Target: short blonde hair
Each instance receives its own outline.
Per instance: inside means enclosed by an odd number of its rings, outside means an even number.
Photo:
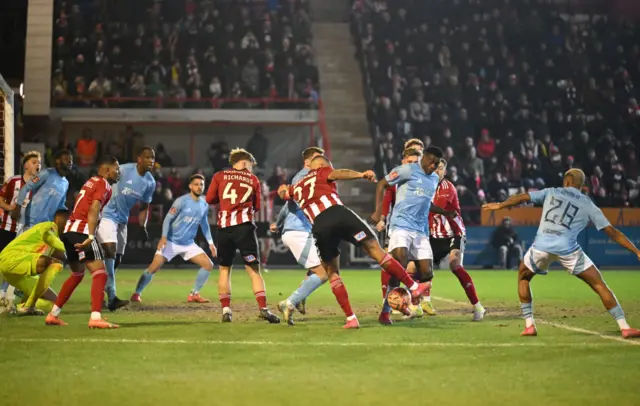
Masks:
[[[26,153],[25,153],[22,159],[22,166],[24,166],[29,160],[33,158],[38,158],[36,159],[41,160],[41,155],[39,151],[33,150]]]
[[[230,151],[229,158],[229,163],[234,166],[236,163],[245,160],[251,161],[252,165],[256,165],[257,163],[253,155],[246,150],[241,148],[235,148]]]
[[[582,188],[584,185],[586,177],[584,172],[581,169],[577,168],[572,168],[565,172],[564,177],[565,178],[569,177],[571,178],[574,185],[579,188]]]
[[[422,150],[425,147],[423,141],[417,138],[414,138],[407,140],[404,145],[404,149],[406,149],[410,148],[414,146],[419,146]]]

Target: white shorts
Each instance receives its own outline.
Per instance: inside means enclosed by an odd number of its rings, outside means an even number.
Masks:
[[[281,238],[283,243],[291,252],[298,263],[300,265],[306,269],[314,268],[322,264],[318,254],[312,234],[304,231],[286,231]]]
[[[111,243],[116,243],[116,254],[124,255],[127,241],[127,224],[118,224],[109,219],[104,218],[101,219],[97,228],[96,235],[97,239],[100,244]]]
[[[577,275],[594,265],[590,258],[580,249],[568,255],[561,256],[537,250],[531,246],[523,258],[525,266],[534,273],[544,275],[548,273],[549,266],[554,262],[559,262],[561,266],[573,275]]]
[[[166,245],[162,251],[156,251],[156,255],[162,255],[167,261],[171,261],[175,256],[179,255],[186,261],[187,261],[196,256],[205,253],[201,247],[194,243],[187,245],[180,245],[167,241]]]
[[[397,248],[407,248],[409,255],[409,260],[420,260],[429,259],[433,260],[433,254],[428,235],[422,233],[400,229],[391,230],[388,251],[390,252]]]

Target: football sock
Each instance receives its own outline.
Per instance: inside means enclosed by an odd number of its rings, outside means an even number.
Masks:
[[[206,283],[210,276],[211,272],[206,270],[202,268],[199,269],[192,292],[193,293],[197,295]]]
[[[254,295],[258,304],[259,308],[262,309],[267,308],[267,302],[266,295],[265,291],[259,291],[254,293]]]
[[[381,281],[382,295],[383,299],[386,299],[388,287],[391,277],[391,275],[383,269],[381,271]]]
[[[40,310],[46,313],[47,313],[51,312],[54,305],[54,303],[50,301],[41,298],[36,301],[35,307]]]
[[[340,277],[331,281],[331,289],[339,304],[345,314],[347,318],[354,316],[349,300],[348,293]]]
[[[91,302],[92,316],[93,318],[93,313],[100,313],[102,307],[102,303],[104,295],[104,291],[107,280],[107,276],[106,272],[104,268],[92,271],[91,298]]]
[[[68,300],[74,291],[81,282],[84,276],[84,272],[77,273],[73,272],[71,274],[63,284],[59,293],[52,312],[54,316],[58,316],[61,309]]]
[[[520,304],[523,317],[525,320],[525,325],[527,328],[535,324],[534,322],[533,315],[533,307],[531,302],[529,303],[522,303]]]
[[[107,277],[107,282],[105,291],[107,294],[109,302],[113,301],[116,296],[116,292],[115,269],[115,258],[106,258],[104,262],[105,262],[106,273]]]
[[[306,274],[307,277],[311,277],[309,276],[314,275],[316,274],[311,270],[308,270]]]
[[[410,276],[398,261],[394,259],[391,255],[387,254],[380,263],[381,267],[392,276],[396,278],[406,286],[412,290],[416,289],[418,285]]]
[[[36,285],[29,296],[25,303],[25,307],[30,308],[35,306],[39,298],[44,294],[51,284],[56,275],[62,270],[63,266],[61,263],[53,263],[48,266],[42,274],[40,274]]]
[[[138,281],[136,286],[135,293],[141,295],[143,291],[152,280],[154,274],[147,271],[146,269],[141,275]]]
[[[229,308],[230,306],[231,299],[231,295],[229,294],[219,294],[219,300],[222,308]]]
[[[294,306],[311,295],[316,289],[320,287],[323,283],[322,279],[315,274],[311,274],[307,279],[303,281],[299,288],[292,293],[287,300]]]
[[[618,303],[616,306],[608,310],[608,311],[618,324],[621,330],[625,329],[629,329],[630,327],[627,323],[625,317],[624,312],[620,305]]]
[[[461,264],[456,267],[452,271],[459,281],[460,284],[463,288],[469,300],[472,305],[476,305],[479,301],[473,281],[471,277]]]

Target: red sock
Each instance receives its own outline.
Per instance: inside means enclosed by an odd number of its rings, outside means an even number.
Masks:
[[[347,317],[354,316],[349,300],[348,293],[340,277],[331,281],[331,289],[339,304],[342,309]]]
[[[104,296],[104,291],[107,281],[107,275],[104,268],[92,272],[91,297],[91,306],[92,312],[101,312],[102,308],[102,304]]]
[[[230,306],[231,299],[230,294],[219,294],[219,299],[220,303],[223,308],[227,307],[231,307]]]
[[[473,281],[471,277],[467,272],[461,264],[453,269],[454,274],[458,279],[460,284],[463,288],[468,298],[472,305],[476,305],[479,301]]]
[[[259,307],[261,309],[267,308],[267,302],[266,295],[265,291],[259,291],[254,294]]]
[[[84,272],[80,273],[72,273],[63,284],[56,300],[55,305],[61,309],[71,296],[77,287],[81,282],[84,276]]]
[[[387,254],[383,259],[380,264],[384,270],[404,284],[406,286],[410,288],[415,282],[398,261],[394,259],[391,255]]]
[[[386,298],[388,286],[390,282],[391,278],[391,275],[383,269],[382,271],[381,269],[381,281],[382,295],[383,299]]]

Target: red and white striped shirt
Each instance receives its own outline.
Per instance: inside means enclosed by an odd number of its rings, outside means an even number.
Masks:
[[[259,211],[261,207],[261,185],[259,180],[256,175],[247,170],[227,169],[214,174],[211,184],[207,192],[206,199],[207,203],[215,205],[219,204],[217,220],[218,227],[222,228],[234,226],[249,222],[253,224],[255,211]]]
[[[316,217],[330,207],[342,204],[337,192],[336,183],[328,179],[329,174],[334,170],[330,167],[323,167],[316,170],[312,170],[294,185],[290,186],[289,190],[289,194],[298,205],[312,224],[313,224]]]
[[[22,176],[14,176],[9,178],[0,191],[0,197],[9,205],[16,202],[20,190],[26,183]],[[16,232],[17,223],[12,219],[9,212],[1,210],[0,211],[2,213],[0,229],[12,232]]]
[[[110,199],[112,194],[112,190],[111,186],[105,178],[98,176],[94,176],[85,182],[74,202],[74,209],[65,226],[64,232],[75,232],[89,235],[88,221],[88,217],[91,207],[96,200],[100,202],[100,213]]]
[[[456,211],[457,214],[455,218],[451,219],[443,215],[429,212],[429,224],[430,236],[434,238],[448,238],[466,235],[466,230],[462,219],[457,192],[455,186],[448,180],[444,179],[438,186],[433,202],[433,204],[445,210],[452,211]]]

